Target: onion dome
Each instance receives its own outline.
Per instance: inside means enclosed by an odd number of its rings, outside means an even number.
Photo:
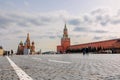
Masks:
[[[32,44],[34,44],[34,41],[32,41]]]
[[[23,45],[23,42],[21,40],[20,45]]]

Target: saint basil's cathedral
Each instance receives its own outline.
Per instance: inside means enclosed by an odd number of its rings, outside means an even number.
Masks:
[[[34,40],[31,44],[30,41],[30,37],[28,32],[27,37],[27,38],[25,42],[24,43],[21,41],[18,46],[17,53],[17,55],[22,55],[35,54],[35,47],[34,43],[35,45]]]

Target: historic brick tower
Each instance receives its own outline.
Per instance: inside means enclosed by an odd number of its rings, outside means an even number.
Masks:
[[[62,53],[66,52],[67,48],[70,47],[70,38],[68,37],[68,33],[66,25],[66,23],[63,31],[63,37],[61,39],[61,45],[59,46],[57,46],[57,52],[62,52]]]

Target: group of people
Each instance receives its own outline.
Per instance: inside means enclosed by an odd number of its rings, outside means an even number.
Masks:
[[[14,52],[13,51],[13,50],[9,51],[4,51],[3,56],[12,56]]]

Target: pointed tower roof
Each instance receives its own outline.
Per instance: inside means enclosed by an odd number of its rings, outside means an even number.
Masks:
[[[66,24],[66,22],[64,27],[63,34],[63,38],[68,38],[68,34]]]
[[[64,30],[67,30],[66,24],[65,22]]]
[[[30,37],[28,32],[27,35],[26,43],[28,50],[30,47]]]
[[[29,41],[30,40],[29,33],[27,33],[27,37],[26,41]]]

